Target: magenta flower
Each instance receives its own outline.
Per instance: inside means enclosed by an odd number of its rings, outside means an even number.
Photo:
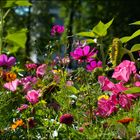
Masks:
[[[107,117],[111,115],[113,113],[117,111],[117,106],[116,108],[117,103],[116,96],[115,98],[113,94],[109,99],[105,99],[103,98],[98,101],[98,106],[97,110],[96,115],[103,117]]]
[[[37,65],[38,64],[31,63],[29,64],[25,64],[25,65],[28,70],[35,69],[36,71]]]
[[[68,125],[72,124],[74,119],[72,115],[70,114],[65,114],[61,116],[60,119],[60,123],[64,123],[64,124]]]
[[[80,62],[85,62],[83,61],[88,62],[89,62],[94,59],[92,57],[97,54],[97,50],[96,52],[94,47],[90,52],[91,47],[90,49],[90,46],[85,46],[83,47],[79,47],[74,50],[74,52],[70,52],[70,54],[73,58],[74,59],[79,61]]]
[[[140,87],[140,81],[138,81],[134,83],[135,86]]]
[[[51,30],[51,35],[54,36],[57,34],[60,35],[64,32],[64,26],[58,25],[54,25]]]
[[[102,90],[107,91],[112,91],[113,88],[115,84],[110,81],[107,77],[103,76],[98,76],[98,82],[100,83]]]
[[[47,65],[45,64],[40,65],[37,69],[36,72],[37,77],[43,77],[46,71]]]
[[[92,71],[96,68],[98,67],[102,67],[102,62],[100,61],[97,62],[94,60],[90,62],[86,67],[87,71],[91,72]]]
[[[31,91],[28,91],[26,96],[25,97],[30,103],[35,104],[39,101],[39,95],[40,97],[39,91],[33,90],[29,90]]]
[[[115,79],[120,80],[124,82],[128,82],[129,79],[131,74],[133,73],[134,75],[136,72],[136,67],[134,62],[127,60],[125,60],[116,67],[112,76],[112,78],[117,78]]]
[[[17,90],[17,86],[19,85],[19,79],[14,79],[16,80],[6,83],[5,83],[3,87],[13,92]]]
[[[21,107],[17,108],[17,110],[21,112],[22,111],[28,108],[28,105],[26,104],[22,104]]]
[[[14,65],[16,61],[15,57],[12,56],[8,58],[9,57],[5,54],[1,54],[0,57],[0,66],[4,66],[9,68]]]

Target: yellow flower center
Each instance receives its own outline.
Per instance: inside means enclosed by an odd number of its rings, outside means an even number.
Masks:
[[[98,100],[104,99],[107,100],[109,99],[109,96],[107,95],[102,95],[98,97]]]

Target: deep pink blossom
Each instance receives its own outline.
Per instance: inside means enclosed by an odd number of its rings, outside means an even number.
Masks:
[[[73,52],[70,52],[70,54],[73,58],[74,59],[79,61],[80,62],[85,62],[83,61],[87,62],[91,61],[91,57],[93,59],[92,57],[97,54],[97,52],[94,47],[91,51],[91,47],[89,46],[83,46],[85,47],[80,47],[76,48]]]
[[[68,125],[72,124],[74,119],[72,115],[70,114],[65,114],[61,116],[60,119],[60,123],[63,123]]]
[[[117,111],[117,103],[118,103],[115,97],[114,96],[113,94],[109,99],[105,99],[103,98],[98,101],[98,106],[97,110],[96,115],[103,117],[107,117],[111,115],[113,113]]]
[[[27,104],[23,104],[18,108],[16,109],[21,112],[22,111],[28,108],[28,105]]]
[[[98,67],[102,67],[102,63],[103,62],[99,61],[98,62],[94,60],[90,62],[89,63],[86,67],[87,71],[92,71],[96,68]]]
[[[112,76],[112,78],[117,78],[115,79],[120,80],[124,82],[128,82],[129,79],[131,74],[133,73],[134,75],[136,72],[136,67],[134,62],[127,60],[125,60],[116,67]]]
[[[33,63],[28,63],[30,64],[25,64],[25,65],[28,70],[32,70],[32,69],[36,70],[37,66],[37,64]]]
[[[16,80],[5,83],[3,87],[13,92],[16,91],[19,84],[19,79],[14,79]]]
[[[26,96],[25,97],[30,103],[35,104],[39,101],[39,95],[40,97],[39,91],[33,90],[29,90],[31,91],[28,91]]]
[[[42,64],[37,68],[36,73],[37,77],[43,77],[46,71],[47,65],[46,64]]]
[[[104,90],[108,91],[111,91],[115,84],[108,79],[107,77],[103,76],[98,76],[98,82],[100,83],[102,90],[106,91]]]
[[[57,34],[60,35],[64,32],[64,26],[58,25],[54,25],[51,30],[51,35],[54,36]]]
[[[5,54],[1,54],[0,57],[0,66],[3,66],[9,68],[14,65],[16,61],[15,57],[11,56],[12,57],[9,57]]]

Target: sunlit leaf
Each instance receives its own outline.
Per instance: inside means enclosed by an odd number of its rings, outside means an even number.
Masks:
[[[92,31],[99,36],[104,36],[108,33],[107,32],[105,25],[101,20],[93,29]]]
[[[140,44],[136,44],[134,45],[133,45],[130,51],[132,52],[139,51],[140,49]]]
[[[136,22],[129,24],[132,25],[140,25],[140,21],[136,21]]]
[[[106,36],[107,32],[107,30],[111,25],[114,19],[111,20],[107,23],[105,24],[101,21],[94,27],[92,31],[100,37],[105,36]]]
[[[89,37],[95,37],[95,34],[92,32],[79,32],[81,33],[77,33],[78,36]]]
[[[17,4],[19,6],[31,6],[32,4],[27,0],[19,0],[14,3]]]
[[[122,43],[125,43],[136,37],[140,35],[140,29],[135,32],[130,36],[128,36],[120,38],[120,39]]]
[[[27,0],[8,0],[6,1],[2,0],[1,4],[3,8],[7,8],[17,6],[31,6],[32,4]]]
[[[27,28],[26,30],[25,28],[21,30],[11,34],[9,34],[6,36],[6,40],[16,44],[17,45],[23,48],[25,47],[25,45],[27,37],[26,38]]]
[[[124,93],[129,94],[136,93],[140,93],[140,87],[131,87],[133,88],[129,88],[129,89],[124,91]]]

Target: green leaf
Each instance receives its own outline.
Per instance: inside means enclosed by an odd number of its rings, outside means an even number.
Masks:
[[[26,38],[27,29],[25,28],[23,29],[21,29],[21,30],[11,34],[8,34],[6,37],[6,41],[10,43],[12,43],[12,45],[16,46],[18,49],[19,47],[24,48],[25,46],[25,45],[27,37]]]
[[[140,44],[136,44],[134,45],[133,45],[130,51],[132,52],[139,51],[140,49]]]
[[[88,44],[95,43],[93,39],[86,39],[86,43]]]
[[[105,24],[101,21],[91,30],[100,37],[105,36],[106,36],[107,32],[107,30],[111,25],[114,19],[110,20],[109,22]]]
[[[93,32],[81,32],[76,34],[79,36],[88,37],[93,37],[91,38],[95,37],[95,34]]]
[[[136,37],[140,35],[140,29],[136,31],[130,36],[128,36],[120,38],[121,42],[124,43],[125,43]]]
[[[109,21],[109,22],[105,24],[106,30],[110,27],[114,20],[114,17],[113,19]]]
[[[1,4],[3,8],[7,8],[17,6],[31,6],[32,4],[27,0],[8,0],[6,1],[2,0]]]
[[[104,36],[108,33],[107,32],[105,25],[101,20],[93,29],[92,31],[97,35],[100,37]]]
[[[140,87],[131,87],[133,88],[129,88],[129,89],[124,91],[124,93],[128,94],[139,93],[140,93]]]
[[[32,4],[27,0],[22,1],[24,0],[19,0],[14,3],[17,4],[19,6],[31,6]]]
[[[136,21],[136,22],[129,24],[132,25],[140,25],[140,21]]]

